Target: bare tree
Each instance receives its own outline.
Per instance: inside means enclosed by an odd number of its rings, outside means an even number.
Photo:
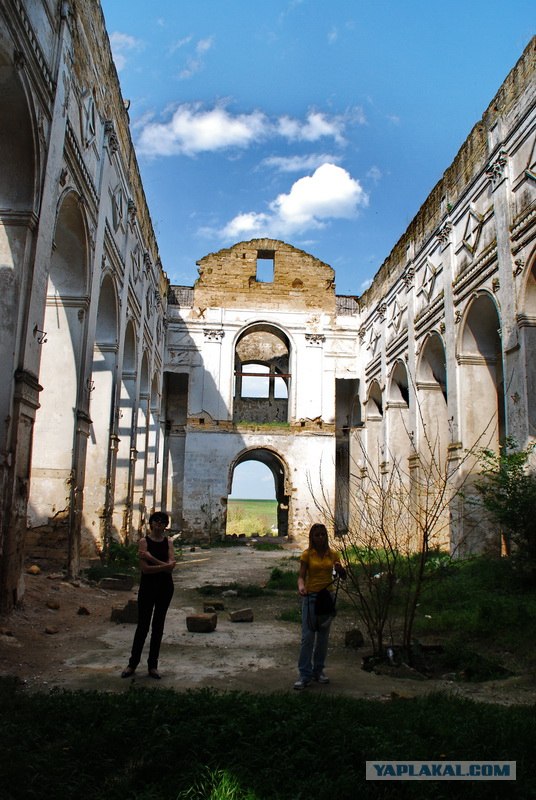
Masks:
[[[465,486],[472,476],[480,450],[476,445],[460,453],[460,448],[451,443],[444,454],[439,435],[431,436],[418,408],[421,426],[420,445],[417,449],[413,433],[406,430],[408,446],[404,463],[390,451],[386,458],[373,460],[359,437],[357,447],[358,453],[350,462],[351,491],[344,487],[342,492],[348,503],[348,524],[346,529],[337,531],[332,505],[322,482],[321,496],[314,498],[316,507],[339,537],[339,548],[347,565],[348,577],[345,590],[369,636],[375,657],[384,658],[386,653],[386,640],[401,645],[404,660],[412,662],[413,633],[416,615],[423,591],[431,554],[437,551],[448,557],[453,554],[450,538],[450,530],[463,505]],[[478,439],[479,444],[488,432],[489,424]]]

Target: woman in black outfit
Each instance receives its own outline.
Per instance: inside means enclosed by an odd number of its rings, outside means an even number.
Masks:
[[[138,597],[138,623],[134,637],[131,654],[127,668],[122,672],[121,677],[126,678],[133,676],[141,658],[142,652],[152,619],[151,635],[148,662],[148,675],[155,679],[161,679],[158,670],[158,659],[167,611],[174,592],[172,573],[176,564],[172,540],[162,534],[169,523],[169,516],[164,512],[154,512],[149,519],[150,534],[140,540],[139,552],[141,575]]]

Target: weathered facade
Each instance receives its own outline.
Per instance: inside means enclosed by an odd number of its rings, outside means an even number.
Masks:
[[[185,536],[211,538],[224,534],[227,502],[236,466],[253,459],[267,465],[273,475],[280,534],[302,539],[317,512],[315,500],[329,506],[337,531],[348,526],[354,483],[364,471],[386,474],[396,461],[411,475],[428,440],[437,441],[441,457],[464,472],[472,468],[462,455],[479,444],[495,448],[510,434],[523,446],[536,438],[536,129],[535,46],[533,39],[441,179],[362,297],[337,297],[332,267],[283,242],[266,238],[238,244],[201,258],[195,287],[170,287],[161,265],[131,139],[127,107],[121,95],[99,4],[48,0],[5,0],[0,7],[0,350],[4,379],[0,385],[0,606],[8,609],[22,597],[24,558],[57,559],[75,574],[82,558],[100,552],[110,538],[137,537],[151,509],[164,507]],[[486,531],[464,525],[471,508],[456,509],[445,545],[478,548],[485,544]]]
[[[99,3],[7,0],[0,6],[0,348],[3,377],[0,388],[0,474],[1,496],[0,560],[1,606],[9,609],[23,594],[23,560],[28,553],[40,557],[58,556],[75,574],[82,555],[95,555],[110,535],[124,536],[142,525],[146,507],[154,505],[156,418],[160,405],[164,316],[167,288],[133,150],[127,111],[122,99]]]
[[[318,513],[313,500],[322,496],[331,505],[335,504],[337,463],[352,410],[358,395],[356,366],[357,302],[347,303],[354,314],[337,312],[343,307],[335,296],[334,273],[330,266],[283,242],[264,239],[245,242],[205,257],[199,262],[199,277],[192,292],[176,287],[169,300],[165,366],[166,406],[165,462],[170,464],[164,488],[166,503],[174,521],[186,534],[223,535],[225,530],[227,496],[231,491],[234,469],[247,459],[265,463],[272,472],[278,504],[278,534],[303,537]]]

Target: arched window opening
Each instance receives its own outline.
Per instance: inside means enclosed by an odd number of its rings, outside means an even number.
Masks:
[[[288,339],[280,330],[264,324],[258,324],[249,328],[239,339],[235,347],[234,402],[233,420],[238,423],[284,423],[288,421],[288,406],[290,379],[289,362],[290,352]]]

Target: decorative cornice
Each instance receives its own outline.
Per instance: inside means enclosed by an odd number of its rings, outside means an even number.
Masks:
[[[224,337],[225,333],[223,329],[218,330],[205,328],[203,330],[204,337],[206,341],[221,342]]]
[[[325,335],[316,333],[306,333],[305,336],[306,341],[310,344],[319,346],[324,343],[326,338]]]

